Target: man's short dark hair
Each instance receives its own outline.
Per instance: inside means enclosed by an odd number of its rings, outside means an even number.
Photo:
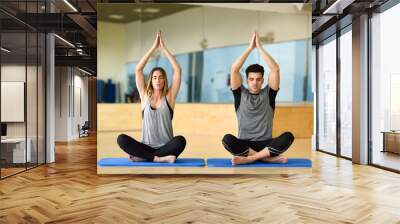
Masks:
[[[258,64],[253,64],[249,66],[248,66],[245,71],[246,75],[246,78],[248,78],[248,75],[250,72],[261,73],[263,78],[264,73],[264,67]]]

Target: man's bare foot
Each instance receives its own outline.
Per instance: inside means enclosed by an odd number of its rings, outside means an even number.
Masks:
[[[129,159],[134,162],[143,162],[147,160],[143,158],[130,155],[129,154]]]
[[[270,157],[262,159],[262,161],[272,163],[286,163],[288,162],[288,158],[281,156],[276,156],[274,157]]]
[[[248,157],[236,156],[234,156],[231,161],[232,163],[232,165],[245,164],[246,164],[254,162],[253,160]]]
[[[167,155],[169,156],[165,156],[161,157],[155,156],[153,162],[168,163],[174,163],[176,159],[176,156],[172,155]]]

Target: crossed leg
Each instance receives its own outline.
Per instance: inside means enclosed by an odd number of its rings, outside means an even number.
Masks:
[[[174,163],[176,159],[183,151],[186,145],[186,139],[182,136],[176,136],[163,146],[158,149],[155,149],[147,145],[137,141],[131,137],[124,134],[118,136],[117,142],[121,149],[125,151],[129,156],[130,159],[135,162],[149,161],[154,162],[161,162]]]
[[[252,150],[254,149],[249,148],[249,151],[247,156],[233,156],[231,161],[233,165],[244,164],[246,164],[254,162],[258,160],[265,162],[274,163],[287,163],[289,159],[281,155],[271,157],[268,149],[266,148],[259,152]]]
[[[294,140],[294,136],[289,132],[285,132],[279,136],[279,137],[264,141],[253,141],[237,139],[235,136],[229,134],[224,136],[222,142],[225,148],[233,155],[232,162],[233,165],[251,163],[257,161],[261,161],[273,163],[287,163],[288,159],[285,157],[280,155],[288,149]]]

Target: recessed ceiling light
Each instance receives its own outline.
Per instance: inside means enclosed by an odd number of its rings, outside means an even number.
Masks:
[[[78,66],[78,70],[79,70],[84,73],[90,76],[93,74],[89,72],[79,67]]]
[[[160,12],[160,9],[156,8],[147,8],[143,11],[149,13],[156,13]]]
[[[53,35],[68,45],[74,48],[75,48],[75,45],[74,45],[65,39],[60,36],[56,34]]]
[[[350,3],[354,1],[346,0],[337,0],[332,4],[328,7],[328,8],[324,10],[322,14],[341,14],[343,13],[343,9],[340,8],[345,6],[344,5],[348,4],[352,4]]]
[[[10,53],[12,51],[4,47],[1,47],[1,51],[3,51],[7,53]]]
[[[64,0],[64,1],[73,11],[78,12],[78,11],[68,0]]]
[[[116,14],[112,14],[108,16],[110,17],[108,18],[112,19],[121,20],[125,18],[123,17],[125,16]]]

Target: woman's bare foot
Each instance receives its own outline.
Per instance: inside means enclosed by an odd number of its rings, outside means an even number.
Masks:
[[[155,156],[153,162],[168,163],[174,163],[176,159],[176,156],[172,155],[167,155],[169,156],[165,156],[161,157]]]
[[[130,155],[129,154],[129,159],[134,162],[143,162],[147,160],[143,158]]]
[[[273,157],[270,157],[262,159],[262,161],[266,162],[275,163],[286,163],[288,162],[288,158],[281,156],[277,156]]]
[[[248,157],[236,156],[234,156],[231,161],[232,163],[232,165],[245,164],[246,164],[254,162],[253,160]]]

